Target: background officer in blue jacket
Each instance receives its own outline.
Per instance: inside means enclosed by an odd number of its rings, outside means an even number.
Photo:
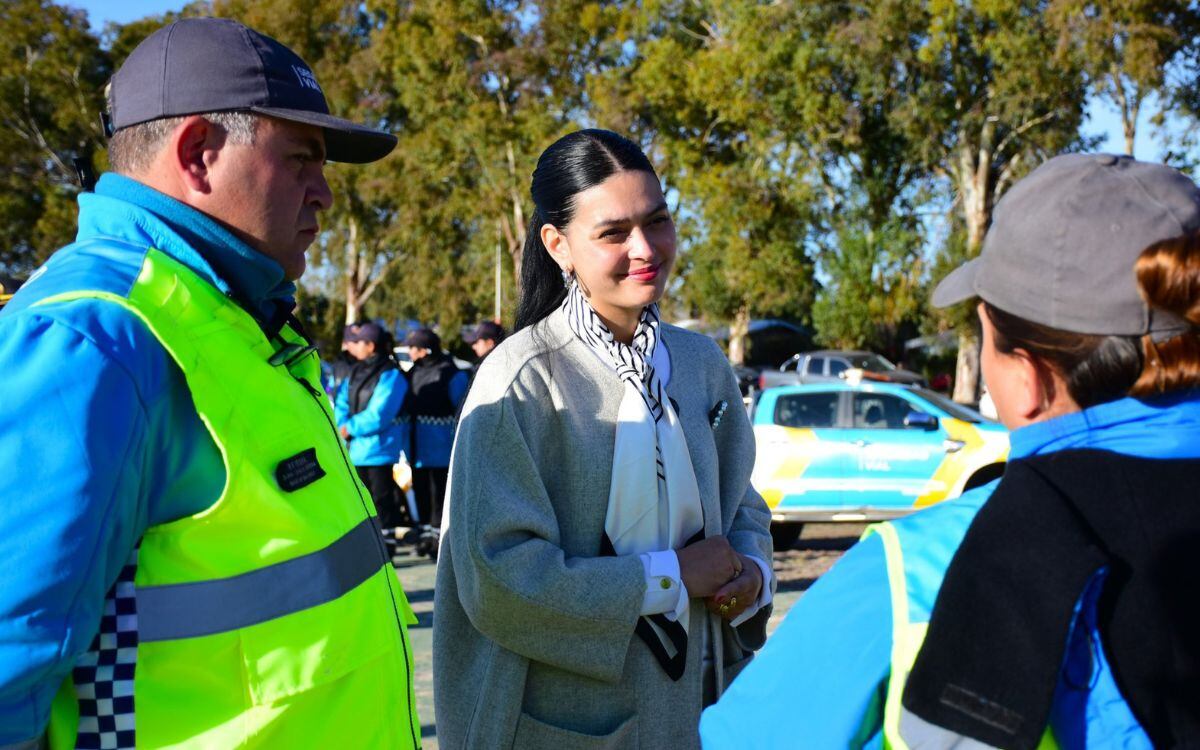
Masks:
[[[341,436],[347,440],[350,457],[361,479],[370,492],[378,511],[385,539],[391,547],[395,545],[395,527],[407,525],[403,498],[393,475],[393,466],[399,461],[405,429],[396,421],[408,392],[407,381],[392,355],[390,337],[382,327],[373,322],[347,328],[344,339],[346,350],[356,360],[336,392],[336,418]]]

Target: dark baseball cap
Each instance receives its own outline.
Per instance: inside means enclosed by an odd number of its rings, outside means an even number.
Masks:
[[[231,19],[187,18],[158,29],[137,46],[111,80],[106,127],[111,131],[162,118],[225,111],[246,111],[323,128],[328,160],[355,163],[373,162],[389,154],[398,142],[395,136],[330,115],[326,99],[311,69],[299,56],[275,40]]]
[[[1139,253],[1157,241],[1190,234],[1200,229],[1200,191],[1190,179],[1173,168],[1110,154],[1066,154],[1050,159],[1012,187],[997,205],[979,257],[953,270],[935,289],[931,303],[941,308],[977,297],[1012,315],[1060,330],[1086,334],[1137,336],[1147,334],[1174,335],[1186,329],[1186,323],[1172,314],[1149,307],[1139,293],[1134,270]]]
[[[484,320],[479,323],[472,332],[468,333],[464,338],[465,342],[470,344],[480,340],[489,339],[497,342],[502,341],[505,336],[505,332],[502,326],[495,322],[490,320]]]
[[[433,330],[426,328],[419,328],[411,331],[406,337],[404,342],[406,346],[422,348],[437,352],[441,350],[441,344],[440,337]]]
[[[365,323],[357,326],[348,326],[344,334],[344,340],[348,342],[370,342],[378,344],[383,340],[384,332],[380,326],[374,323]]]

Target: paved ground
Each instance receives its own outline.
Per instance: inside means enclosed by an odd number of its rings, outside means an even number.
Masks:
[[[861,524],[809,524],[792,550],[776,554],[774,564],[778,585],[774,613],[768,628],[772,632],[789,609],[820,575],[827,571],[844,551],[857,540],[864,528]],[[419,621],[410,631],[416,665],[416,689],[425,750],[437,750],[433,703],[431,654],[434,577],[435,567],[428,559],[402,553],[395,561],[399,578]]]

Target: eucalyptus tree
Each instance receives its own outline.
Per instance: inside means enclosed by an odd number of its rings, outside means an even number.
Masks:
[[[102,108],[104,84],[111,72],[111,63],[88,24],[85,12],[41,0],[10,0],[0,5],[0,270],[22,276],[74,236],[75,220],[74,200],[79,190],[74,160],[95,167],[96,155],[103,152],[103,136],[98,115]]]

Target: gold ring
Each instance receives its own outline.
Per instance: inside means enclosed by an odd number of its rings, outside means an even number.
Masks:
[[[736,596],[731,596],[728,606],[733,607],[737,606],[737,601]]]
[[[719,612],[723,615],[727,615],[730,610],[730,605],[727,603],[719,606]]]

